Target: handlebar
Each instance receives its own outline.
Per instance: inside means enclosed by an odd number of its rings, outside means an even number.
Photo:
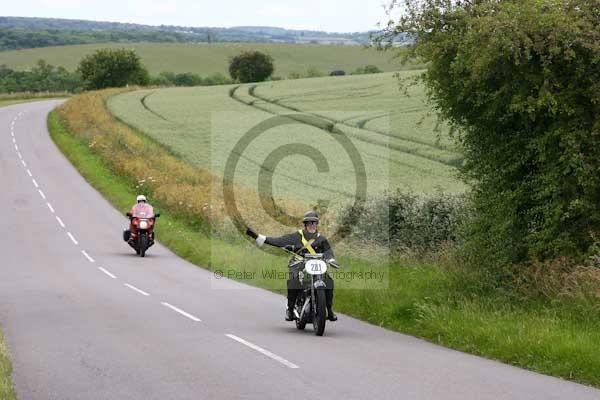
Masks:
[[[285,247],[280,248],[286,252],[293,256],[297,263],[298,262],[304,261],[306,259],[311,257],[304,257],[292,251]],[[340,269],[341,267],[340,265],[334,262],[330,262],[326,260],[321,260],[323,261],[332,267],[336,269]]]

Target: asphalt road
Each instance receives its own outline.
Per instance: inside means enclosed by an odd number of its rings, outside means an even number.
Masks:
[[[225,280],[216,289],[209,272],[183,261],[158,244],[151,249],[145,259],[138,258],[121,240],[121,231],[127,220],[84,181],[47,136],[46,115],[58,102],[45,101],[0,108],[0,319],[12,356],[16,391],[21,400],[80,399],[362,399],[600,399],[600,391],[444,348],[411,337],[391,332],[341,315],[338,322],[327,325],[326,337],[316,338],[310,331],[300,332],[283,320],[284,299],[278,295]]]

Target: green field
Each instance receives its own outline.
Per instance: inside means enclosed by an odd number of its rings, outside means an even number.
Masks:
[[[51,64],[64,67],[74,71],[82,57],[100,48],[128,48],[136,51],[151,74],[155,75],[163,71],[182,72],[193,72],[204,76],[215,73],[228,74],[228,58],[246,50],[257,50],[273,55],[276,67],[275,76],[287,77],[291,72],[303,72],[311,65],[327,75],[331,70],[341,69],[349,72],[369,64],[377,65],[383,71],[394,71],[399,69],[399,63],[392,59],[392,54],[369,50],[359,46],[296,45],[284,44],[249,44],[229,43],[207,44],[159,44],[143,43],[121,44],[110,43],[104,44],[63,46],[0,52],[0,65],[5,64],[11,68],[19,70],[30,68],[41,58]]]
[[[460,154],[454,149],[446,133],[435,133],[435,117],[428,115],[429,109],[424,102],[422,87],[412,88],[413,96],[405,99],[398,90],[396,78],[391,73],[345,77],[332,77],[274,82],[252,85],[180,88],[135,91],[113,97],[108,102],[109,110],[122,120],[150,136],[196,167],[212,170],[222,176],[235,144],[254,126],[275,116],[290,114],[296,119],[298,110],[307,115],[320,117],[319,121],[340,130],[342,135],[300,121],[268,130],[256,139],[242,152],[235,176],[235,184],[265,193],[265,188],[258,181],[259,170],[273,177],[273,197],[277,199],[294,198],[313,205],[320,200],[328,200],[333,204],[345,204],[351,199],[357,186],[352,158],[338,141],[339,136],[349,137],[365,166],[369,196],[396,189],[421,193],[431,193],[439,190],[456,193],[464,191],[466,187],[458,181],[455,165],[460,161]],[[312,146],[311,154],[321,153],[326,161],[326,168],[320,172],[314,162],[300,151],[307,146]],[[370,121],[381,121],[376,130],[364,127]],[[281,154],[274,165],[264,161],[274,154]]]

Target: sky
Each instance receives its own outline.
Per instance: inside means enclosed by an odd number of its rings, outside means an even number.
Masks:
[[[2,16],[42,17],[92,20],[135,23],[153,25],[165,25],[227,27],[244,25],[249,26],[273,26],[291,29],[300,29],[321,30],[331,32],[348,32],[365,31],[377,28],[377,23],[386,21],[383,5],[390,0],[199,0],[87,0],[20,0],[16,1],[2,0],[3,4],[0,10]]]

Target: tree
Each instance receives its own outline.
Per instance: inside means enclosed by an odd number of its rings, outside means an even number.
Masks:
[[[596,238],[600,237],[600,68],[600,3],[596,0],[403,0],[393,3],[402,9],[399,19],[392,19],[379,43],[388,44],[400,34],[408,34],[413,42],[406,55],[429,63],[429,68],[421,76],[430,97],[441,116],[450,122],[465,153],[464,177],[471,183],[475,216],[469,225],[466,248],[475,263],[500,270],[505,265],[565,256],[580,260],[591,252]]]
[[[131,84],[144,85],[149,82],[149,76],[147,71],[141,63],[139,56],[133,50],[121,49],[101,49],[92,54],[87,56],[82,59],[77,70],[80,74],[85,83],[87,89],[99,89],[111,87],[121,87]]]
[[[254,82],[260,82],[265,80],[271,76],[274,71],[274,66],[272,56],[256,51],[247,51],[230,59],[229,66],[229,72],[232,79],[243,83]]]

